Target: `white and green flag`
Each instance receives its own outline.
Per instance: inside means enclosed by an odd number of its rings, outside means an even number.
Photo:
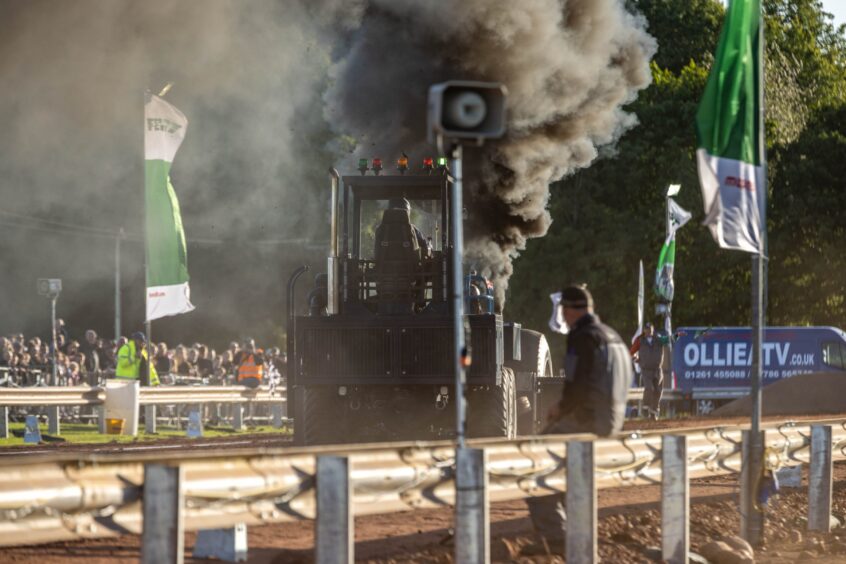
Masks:
[[[764,141],[760,121],[760,96],[762,75],[759,44],[760,0],[732,0],[729,5],[714,61],[696,117],[698,143],[697,160],[706,216],[704,224],[708,226],[720,247],[751,252],[763,252],[765,233],[762,223],[766,202],[766,189],[762,145]]]
[[[189,312],[194,309],[190,297],[186,244],[178,200],[170,180],[169,172],[174,158],[184,138],[188,122],[181,112],[158,96],[150,95],[145,105],[145,143],[146,277],[147,294],[146,303],[146,320],[150,321],[163,317]]]
[[[669,232],[660,252],[656,273],[654,290],[659,299],[665,302],[672,302],[674,297],[674,283],[673,279],[675,258],[675,237],[676,231],[690,220],[691,214],[676,203],[674,199],[668,197],[668,210],[669,222],[668,226]]]

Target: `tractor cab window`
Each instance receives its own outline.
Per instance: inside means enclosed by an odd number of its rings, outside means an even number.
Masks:
[[[376,232],[386,216],[385,212],[390,209],[389,200],[362,200],[360,206],[359,231],[359,239],[360,243],[359,256],[360,260],[376,260]],[[419,232],[432,251],[442,251],[441,232],[442,227],[440,202],[436,200],[409,200],[411,211],[409,215],[410,222]]]

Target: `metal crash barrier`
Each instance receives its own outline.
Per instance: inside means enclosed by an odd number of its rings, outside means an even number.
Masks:
[[[316,555],[321,563],[321,545],[351,538],[354,516],[396,512],[420,508],[462,505],[462,496],[470,496],[472,525],[457,517],[455,527],[471,527],[479,550],[488,551],[489,503],[566,492],[570,520],[584,526],[567,528],[567,561],[590,561],[597,548],[595,489],[650,484],[662,485],[663,547],[665,560],[685,563],[689,540],[689,479],[737,473],[743,468],[742,455],[749,432],[739,427],[631,434],[610,440],[586,436],[540,436],[511,441],[471,440],[458,473],[468,472],[474,487],[461,487],[456,500],[456,450],[450,442],[374,445],[250,451],[181,452],[176,455],[80,455],[41,462],[0,461],[0,545],[8,546],[144,532],[143,544],[167,542],[145,528],[142,516],[145,468],[165,466],[180,469],[170,488],[155,494],[169,496],[180,508],[185,530],[194,530],[317,519]],[[771,469],[811,462],[810,527],[827,528],[831,504],[832,460],[846,460],[846,421],[829,421],[816,424],[765,424],[766,466]],[[157,521],[169,519],[169,514],[158,514]],[[568,489],[568,479],[580,485]]]

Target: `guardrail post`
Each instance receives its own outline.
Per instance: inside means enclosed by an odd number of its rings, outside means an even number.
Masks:
[[[9,412],[9,408],[6,406],[2,406],[0,409],[0,438],[5,439],[9,437],[9,418],[8,420]]]
[[[662,559],[671,564],[687,564],[690,543],[689,528],[689,489],[687,447],[687,435],[663,435],[662,440],[662,499],[661,508],[662,530]]]
[[[60,435],[60,406],[56,405],[47,407],[48,423],[48,434],[53,435]]]
[[[271,404],[272,422],[272,426],[278,429],[282,427],[283,425],[284,414],[283,413],[284,404],[278,403]]]
[[[490,537],[489,514],[488,479],[486,466],[487,458],[485,449],[457,448],[455,482],[456,497],[455,514],[455,563],[460,564],[478,563],[483,564],[490,562]]]
[[[765,431],[760,431],[757,437],[753,436],[751,430],[742,430],[742,451],[740,485],[740,534],[753,548],[761,545],[763,526],[763,512],[758,506],[757,499],[759,479],[762,474],[762,468],[754,462],[757,458],[762,462],[762,457],[755,457],[751,455],[756,449],[762,452],[765,439]]]
[[[244,409],[243,404],[232,404],[232,425],[233,429],[238,431],[243,430],[244,426]]]
[[[354,536],[352,498],[350,488],[350,467],[348,458],[339,456],[318,456],[316,467],[316,496],[317,500],[315,534],[316,559],[317,564],[346,564],[354,561]]]
[[[156,419],[157,415],[157,408],[156,404],[144,405],[145,421],[145,433],[150,434],[157,434],[157,423]]]
[[[98,433],[102,434],[106,434],[107,430],[106,427],[105,406],[103,405],[96,406],[97,415]]]
[[[182,488],[182,467],[151,463],[144,466],[143,506],[143,521],[141,555],[141,564],[152,564],[171,563],[182,564],[184,557],[184,517],[183,512],[184,504]]]
[[[566,449],[566,506],[568,515],[566,531],[566,560],[568,564],[594,563],[598,561],[597,538],[597,512],[595,474],[594,443],[590,441],[568,441]]]
[[[808,530],[815,531],[830,532],[832,497],[832,478],[833,474],[832,459],[832,427],[828,425],[811,425],[811,435],[809,481]]]

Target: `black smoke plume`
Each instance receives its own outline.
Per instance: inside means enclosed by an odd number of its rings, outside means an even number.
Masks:
[[[326,96],[328,120],[337,131],[354,136],[357,156],[398,156],[403,150],[420,159],[434,150],[425,144],[425,95],[430,84],[449,79],[473,79],[503,82],[509,90],[507,138],[486,145],[467,175],[466,199],[468,221],[465,262],[494,280],[501,310],[514,259],[530,238],[544,236],[552,220],[546,209],[550,184],[576,169],[589,165],[597,156],[597,147],[612,143],[637,120],[622,107],[650,82],[649,61],[655,50],[655,41],[646,33],[643,19],[627,11],[623,0],[486,0],[455,2],[448,0],[370,0],[359,25],[349,36],[345,55],[332,67],[332,85]]]

